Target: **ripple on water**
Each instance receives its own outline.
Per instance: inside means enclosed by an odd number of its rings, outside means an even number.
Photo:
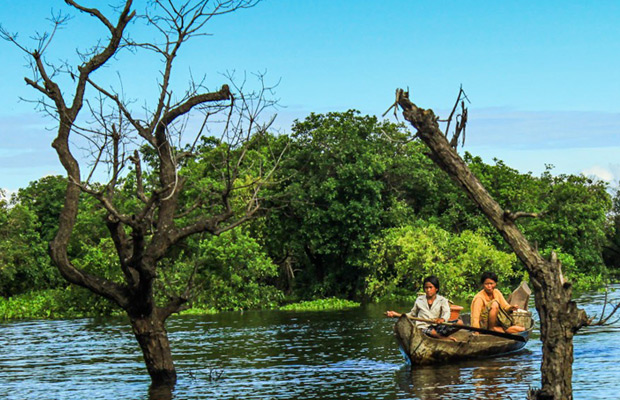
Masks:
[[[392,322],[382,317],[382,309],[369,307],[341,312],[308,313],[276,312],[226,313],[208,316],[184,316],[171,319],[168,325],[179,378],[173,398],[186,400],[211,398],[224,399],[421,399],[522,398],[529,387],[539,385],[540,343],[535,334],[524,351],[514,356],[452,365],[410,368],[405,365],[392,338]],[[129,327],[123,318],[54,321],[24,321],[0,324],[0,398],[12,400],[33,399],[146,399],[149,384],[140,353]],[[575,398],[614,399],[620,391],[620,326],[587,329],[575,337],[574,377]],[[600,310],[604,296],[597,293],[583,298],[590,302],[585,308],[592,314]]]

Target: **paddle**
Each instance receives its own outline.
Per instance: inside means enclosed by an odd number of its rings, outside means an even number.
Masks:
[[[496,336],[513,340],[517,341],[526,342],[526,338],[522,336],[501,332],[480,328],[478,328],[466,325],[462,325],[451,323],[447,323],[443,322],[437,323],[433,320],[426,319],[414,317],[412,317],[406,314],[402,314],[407,316],[407,318],[411,320],[425,322],[436,325],[444,325],[453,327],[472,331]]]

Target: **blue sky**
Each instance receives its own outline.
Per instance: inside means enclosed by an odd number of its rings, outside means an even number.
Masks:
[[[465,149],[491,163],[494,157],[523,172],[541,173],[547,164],[555,165],[555,173],[581,173],[597,176],[616,186],[620,175],[620,70],[620,2],[616,1],[504,1],[500,2],[464,1],[265,0],[256,7],[212,20],[206,31],[212,34],[188,44],[181,56],[179,84],[185,82],[190,72],[195,76],[205,74],[212,89],[225,82],[220,73],[236,70],[238,74],[267,71],[267,82],[280,82],[276,92],[282,106],[276,123],[285,133],[295,118],[302,118],[310,112],[342,111],[353,108],[363,113],[380,115],[391,105],[396,87],[409,87],[413,102],[447,116],[461,84],[471,100]],[[3,95],[0,99],[0,187],[13,191],[45,175],[64,172],[50,146],[53,124],[34,112],[32,104],[19,101],[19,97],[36,98],[36,93],[24,84],[23,77],[28,75],[22,54],[7,43],[0,43]],[[28,13],[15,2],[0,2],[0,23],[10,31],[20,31],[23,38],[45,29],[50,10],[66,9],[63,1],[30,0]],[[92,44],[102,32],[91,18],[72,12],[76,17],[58,36],[49,58],[71,59],[74,49]],[[129,57],[119,61],[126,90],[147,94],[155,79],[155,61]],[[116,79],[112,68],[102,71],[100,79]],[[101,1],[82,1],[87,6],[110,3]]]

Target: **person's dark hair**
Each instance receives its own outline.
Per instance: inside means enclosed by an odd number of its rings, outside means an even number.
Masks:
[[[498,282],[498,278],[496,274],[492,272],[486,271],[488,272],[484,272],[481,277],[480,282],[482,284],[484,283],[486,279],[490,279],[496,282],[496,283]]]
[[[438,292],[440,288],[439,280],[436,276],[432,275],[427,277],[426,277],[423,282],[423,286],[428,282],[430,283],[437,288]]]

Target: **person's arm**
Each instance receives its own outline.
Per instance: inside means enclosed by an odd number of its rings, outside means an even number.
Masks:
[[[508,303],[505,299],[503,295],[499,290],[495,289],[494,294],[494,296],[498,301],[503,310],[507,311],[507,312],[515,309],[519,307],[513,306]]]
[[[413,317],[417,317],[419,310],[418,305],[416,300],[413,307],[409,313],[406,313],[410,316]],[[395,312],[396,311],[387,311],[386,310],[385,315],[389,317],[393,317],[400,318],[403,314]]]
[[[474,298],[472,302],[471,309],[471,326],[473,327],[480,328],[480,315],[482,310],[483,304],[483,303],[482,299],[478,298]]]
[[[387,317],[392,318],[397,318],[401,317],[402,314],[394,311],[386,311],[385,314]]]

